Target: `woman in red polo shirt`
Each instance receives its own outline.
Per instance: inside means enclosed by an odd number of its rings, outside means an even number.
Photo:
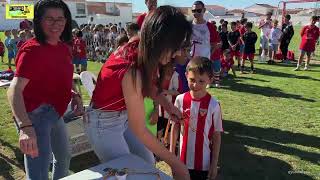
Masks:
[[[141,40],[136,37],[131,38],[129,42],[111,55],[101,69],[93,95],[92,100],[92,109],[88,109],[88,119],[87,130],[89,141],[98,157],[103,162],[131,153],[139,156],[149,163],[154,165],[154,158],[152,152],[154,153],[171,166],[175,179],[189,179],[188,171],[185,165],[180,161],[163,146],[157,140],[147,129],[145,124],[144,97],[147,96],[151,97],[165,107],[167,112],[173,116],[177,115],[181,117],[181,113],[163,96],[157,94],[161,92],[155,93],[153,82],[157,81],[158,66],[167,64],[177,55],[179,55],[181,46],[186,39],[188,41],[192,31],[191,25],[180,11],[173,7],[169,6],[161,6],[148,15],[141,33]]]
[[[69,152],[67,131],[62,117],[72,96],[72,83],[73,69],[71,53],[71,49],[66,43],[71,41],[71,14],[66,4],[61,0],[42,0],[35,3],[34,16],[34,29],[36,37],[29,40],[22,45],[16,57],[16,73],[8,92],[8,97],[19,133],[19,142],[21,151],[25,154],[25,161],[26,178],[39,180],[48,179],[48,173],[51,157],[53,153],[53,168],[52,173],[53,179],[59,179],[67,175],[71,158]],[[83,110],[80,97],[75,94],[72,103],[77,105],[75,111],[80,112]]]

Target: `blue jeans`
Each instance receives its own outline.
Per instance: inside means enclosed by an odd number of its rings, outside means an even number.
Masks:
[[[113,159],[121,157],[124,155],[132,153],[142,158],[148,163],[155,165],[155,160],[152,152],[145,147],[145,145],[138,140],[128,126],[128,120],[127,111],[122,111],[108,112],[100,110],[94,110],[89,107],[87,117],[89,122],[86,126],[86,131],[88,139],[100,161],[105,162],[109,161]]]
[[[66,127],[64,121],[51,105],[44,104],[28,114],[29,117],[33,124],[37,138],[37,142],[39,154],[35,159],[28,155],[24,155],[24,161],[26,174],[26,178],[31,180],[48,180],[48,175],[49,167],[51,159],[53,159],[53,163],[52,178],[54,180],[59,179],[68,175],[69,166],[71,157],[69,146],[68,137]]]

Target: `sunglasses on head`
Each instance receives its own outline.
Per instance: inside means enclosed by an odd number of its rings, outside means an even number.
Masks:
[[[194,9],[193,8],[192,13],[201,13],[202,11],[202,9]]]

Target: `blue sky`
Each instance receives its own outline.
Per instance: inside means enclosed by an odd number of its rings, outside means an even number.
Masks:
[[[216,5],[220,5],[225,7],[228,9],[244,8],[249,6],[253,4],[254,3],[266,3],[277,7],[279,0],[254,0],[256,1],[248,0],[204,0],[202,1],[206,4]],[[133,11],[136,12],[145,12],[147,9],[144,4],[144,0],[107,0],[105,1],[126,2],[132,2],[133,4]],[[188,7],[186,6],[191,6],[192,4],[195,0],[158,0],[158,4],[161,5],[167,4],[177,6],[183,6]],[[302,4],[288,5],[288,8],[301,7],[315,7],[315,3],[306,3]]]

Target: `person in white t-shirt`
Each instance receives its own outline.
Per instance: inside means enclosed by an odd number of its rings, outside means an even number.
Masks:
[[[269,59],[268,64],[274,64],[275,55],[277,52],[279,48],[280,41],[281,35],[282,37],[282,32],[280,28],[278,28],[278,20],[274,20],[273,27],[271,30],[269,38]]]
[[[260,40],[260,46],[259,53],[261,56],[261,60],[266,61],[266,58],[268,54],[269,38],[272,27],[272,21],[271,17],[272,15],[272,11],[268,11],[266,15],[267,16],[266,19],[261,20],[259,24],[259,29],[261,29]]]
[[[212,41],[212,37],[214,33],[214,28],[212,24],[207,22],[203,17],[206,10],[205,7],[204,3],[201,1],[195,1],[192,7],[192,11],[194,18],[193,23],[192,21],[193,27],[193,31],[191,39],[192,43],[191,54],[192,57],[196,56],[207,57],[209,60],[213,51],[214,45]]]

